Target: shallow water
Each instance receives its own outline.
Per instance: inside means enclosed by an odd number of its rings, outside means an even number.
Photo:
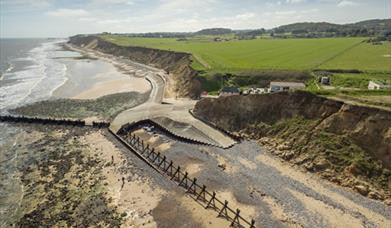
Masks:
[[[2,61],[13,67],[3,70],[3,74],[0,80],[0,112],[4,113],[6,110],[37,101],[47,99],[52,95],[53,91],[67,81],[66,75],[67,67],[58,57],[67,57],[76,56],[79,54],[74,52],[64,51],[58,44],[66,40],[37,40],[31,40],[31,45],[16,45],[20,41],[16,39],[14,42],[9,41],[6,44],[2,43],[2,47],[6,50],[13,48],[16,50],[12,51],[2,51]],[[28,40],[23,41],[28,43]]]
[[[20,162],[18,158],[17,141],[17,134],[23,130],[9,125],[4,123],[0,123],[0,227],[4,227],[3,225],[7,222],[12,221],[18,212],[20,204],[21,199],[23,194],[23,188],[20,181],[18,167],[18,163]]]

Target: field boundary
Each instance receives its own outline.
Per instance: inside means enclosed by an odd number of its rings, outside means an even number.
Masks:
[[[338,53],[337,53],[329,58],[323,61],[319,64],[313,67],[312,69],[316,69],[320,67],[322,65],[334,59],[350,50],[351,50],[356,47],[363,43],[365,41],[363,40],[345,49]]]

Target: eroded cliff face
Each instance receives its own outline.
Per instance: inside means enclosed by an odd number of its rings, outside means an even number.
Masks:
[[[273,153],[298,165],[304,166],[307,170],[318,172],[323,176],[330,180],[348,187],[352,187],[364,195],[369,195],[373,198],[382,198],[391,197],[391,112],[374,108],[355,106],[317,96],[306,92],[296,92],[292,93],[284,92],[273,94],[223,97],[216,99],[203,99],[196,104],[194,111],[196,116],[213,123],[226,130],[239,133],[243,136],[257,140],[261,144],[270,148]],[[378,191],[368,190],[371,186]]]
[[[78,35],[69,38],[69,43],[84,48],[89,49],[116,56],[121,56],[125,58],[129,58],[130,60],[162,69],[166,70],[169,74],[166,91],[166,95],[171,96],[184,97],[197,98],[201,92],[201,87],[200,83],[196,78],[197,72],[191,68],[191,54],[161,50],[141,47],[134,47],[132,46],[128,47],[120,46],[104,40],[97,36],[90,36]]]

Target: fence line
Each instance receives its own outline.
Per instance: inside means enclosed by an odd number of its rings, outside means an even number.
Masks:
[[[240,214],[240,209],[235,210],[230,207],[228,201],[219,199],[214,191],[212,193],[208,191],[206,185],[201,185],[197,182],[197,178],[191,178],[187,172],[182,170],[181,166],[176,166],[173,161],[168,159],[165,155],[161,156],[160,152],[157,152],[136,135],[131,133],[121,132],[123,134],[118,135],[109,130],[113,135],[134,152],[135,152],[137,156],[141,158],[145,161],[153,168],[163,175],[167,175],[171,180],[176,182],[180,187],[184,188],[191,197],[202,204],[205,209],[211,209],[218,212],[218,217],[222,217],[231,222],[230,226],[239,227],[249,227],[251,228],[255,227],[255,222],[252,218],[250,221],[244,218]]]

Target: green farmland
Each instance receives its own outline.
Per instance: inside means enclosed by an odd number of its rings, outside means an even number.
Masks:
[[[366,38],[327,38],[305,39],[273,39],[269,38],[248,40],[235,40],[230,37],[224,37],[225,41],[214,42],[212,37],[205,36],[199,37],[191,37],[179,42],[176,38],[140,38],[117,35],[101,35],[104,39],[122,46],[138,46],[191,53],[193,57],[193,68],[204,71],[200,74],[200,79],[203,89],[210,92],[210,94],[216,94],[225,85],[238,86],[242,88],[255,87],[267,87],[271,81],[297,81],[306,82],[308,91],[322,95],[356,103],[391,109],[391,90],[381,91],[371,91],[367,90],[369,80],[375,80],[391,84],[391,43],[384,43],[380,45],[375,45],[365,42]],[[323,86],[318,83],[318,76],[311,72],[316,69],[331,72],[331,86]],[[349,70],[344,72],[340,70]]]
[[[210,39],[190,39],[186,41],[178,41],[174,38],[140,38],[110,35],[102,35],[103,38],[114,43],[125,46],[139,46],[178,51],[185,52],[193,54],[195,61],[193,68],[217,72],[236,72],[266,70],[297,70],[301,71],[319,68],[330,69],[351,69],[385,71],[391,71],[391,52],[391,44],[377,45],[373,45],[362,42],[365,38],[330,38],[308,39],[272,39],[234,40],[219,42],[215,42]]]
[[[327,69],[358,69],[364,71],[391,71],[391,43],[380,45],[373,45],[369,43],[362,43],[356,47],[349,50],[324,63],[319,67]]]

